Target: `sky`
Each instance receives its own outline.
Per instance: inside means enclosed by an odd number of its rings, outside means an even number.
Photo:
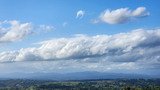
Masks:
[[[26,73],[35,73],[39,72],[52,73],[80,72],[87,71],[108,72],[129,73],[152,74],[160,74],[160,19],[158,19],[160,15],[160,9],[158,9],[160,1],[156,0],[153,1],[149,0],[82,0],[12,0],[0,0],[0,73],[13,73],[17,72]]]

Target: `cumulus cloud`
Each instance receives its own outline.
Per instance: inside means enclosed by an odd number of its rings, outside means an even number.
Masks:
[[[11,42],[15,41],[20,40],[26,36],[31,33],[32,27],[31,23],[21,23],[15,20],[11,21],[5,21],[0,24],[0,42]],[[8,25],[10,26],[7,26]]]
[[[7,21],[7,20],[5,21],[1,21],[0,24],[0,43],[12,42],[16,41],[21,40],[25,37],[33,33],[33,32],[37,32],[34,30],[38,30],[36,29],[43,31],[48,31],[54,29],[54,28],[53,26],[43,25],[37,25],[37,26],[27,22],[28,23],[22,23],[16,20]]]
[[[107,10],[102,13],[101,12],[100,19],[100,20],[106,23],[111,24],[120,24],[128,22],[136,19],[145,17],[149,15],[150,14],[146,9],[145,7],[138,7],[138,8],[134,10],[130,10],[129,8],[122,8],[114,10],[110,11],[112,10]]]
[[[78,12],[77,10],[76,17],[78,19],[82,19],[85,14],[85,11],[81,10],[79,10]]]

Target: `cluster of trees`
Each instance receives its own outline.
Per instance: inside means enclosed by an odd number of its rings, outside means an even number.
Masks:
[[[142,79],[132,79],[128,80],[122,79],[115,79],[113,80],[90,80],[72,81],[57,82],[55,81],[44,81],[26,80],[6,80],[0,81],[0,89],[3,90],[160,90],[160,79],[146,79],[148,80]]]

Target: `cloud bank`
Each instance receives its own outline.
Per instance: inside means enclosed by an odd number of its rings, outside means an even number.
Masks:
[[[137,29],[127,33],[121,33],[113,35],[98,35],[94,36],[78,35],[68,38],[59,38],[46,41],[38,43],[41,45],[38,47],[26,48],[16,51],[1,52],[0,55],[0,62],[8,62],[29,61],[57,61],[62,60],[66,62],[74,60],[82,61],[87,62],[98,62],[111,63],[115,66],[117,65],[121,65],[126,68],[125,66],[127,66],[131,68],[137,68],[131,66],[136,65],[141,65],[137,67],[143,66],[143,68],[147,67],[154,68],[160,68],[160,54],[159,56],[160,50],[160,29],[152,30]],[[127,65],[132,65],[130,66]]]
[[[134,10],[130,10],[129,8],[122,8],[114,10],[112,10],[112,11],[107,9],[107,10],[102,13],[101,12],[100,19],[100,20],[106,23],[111,24],[119,24],[126,23],[130,21],[132,21],[136,19],[142,18],[148,16],[149,16],[150,13],[147,11],[145,7],[138,7],[138,8]]]
[[[139,70],[144,69],[148,70],[152,69],[157,70],[160,68],[160,29],[146,30],[142,29],[138,29],[130,32],[111,35],[98,35],[94,36],[80,35],[76,35],[72,37],[68,38],[57,38],[37,43],[40,47],[23,48],[17,51],[5,51],[0,53],[0,67],[1,67],[0,71],[6,72],[12,70],[16,72],[20,71],[24,72],[24,70],[28,72],[62,72],[87,71],[85,70],[92,71],[98,71],[102,72],[109,71],[125,70],[125,72]],[[2,69],[5,68],[5,70]]]

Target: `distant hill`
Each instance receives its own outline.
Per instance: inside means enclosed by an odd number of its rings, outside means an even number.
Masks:
[[[0,90],[160,90],[160,79],[108,79],[94,80],[96,79],[88,80],[78,80],[72,81],[74,80],[68,81],[62,81],[44,80],[39,80],[15,79],[10,79],[8,80],[0,80]]]
[[[115,73],[110,73],[94,72],[75,72],[73,73],[62,73],[64,74],[60,73],[19,73],[5,74],[7,75],[3,74],[3,76],[1,73],[0,78],[3,79],[28,79],[43,80],[85,80],[89,79],[87,80],[92,79],[134,79],[145,78],[143,79],[152,78],[160,78],[157,76],[151,76],[145,75],[135,74],[131,74]]]

